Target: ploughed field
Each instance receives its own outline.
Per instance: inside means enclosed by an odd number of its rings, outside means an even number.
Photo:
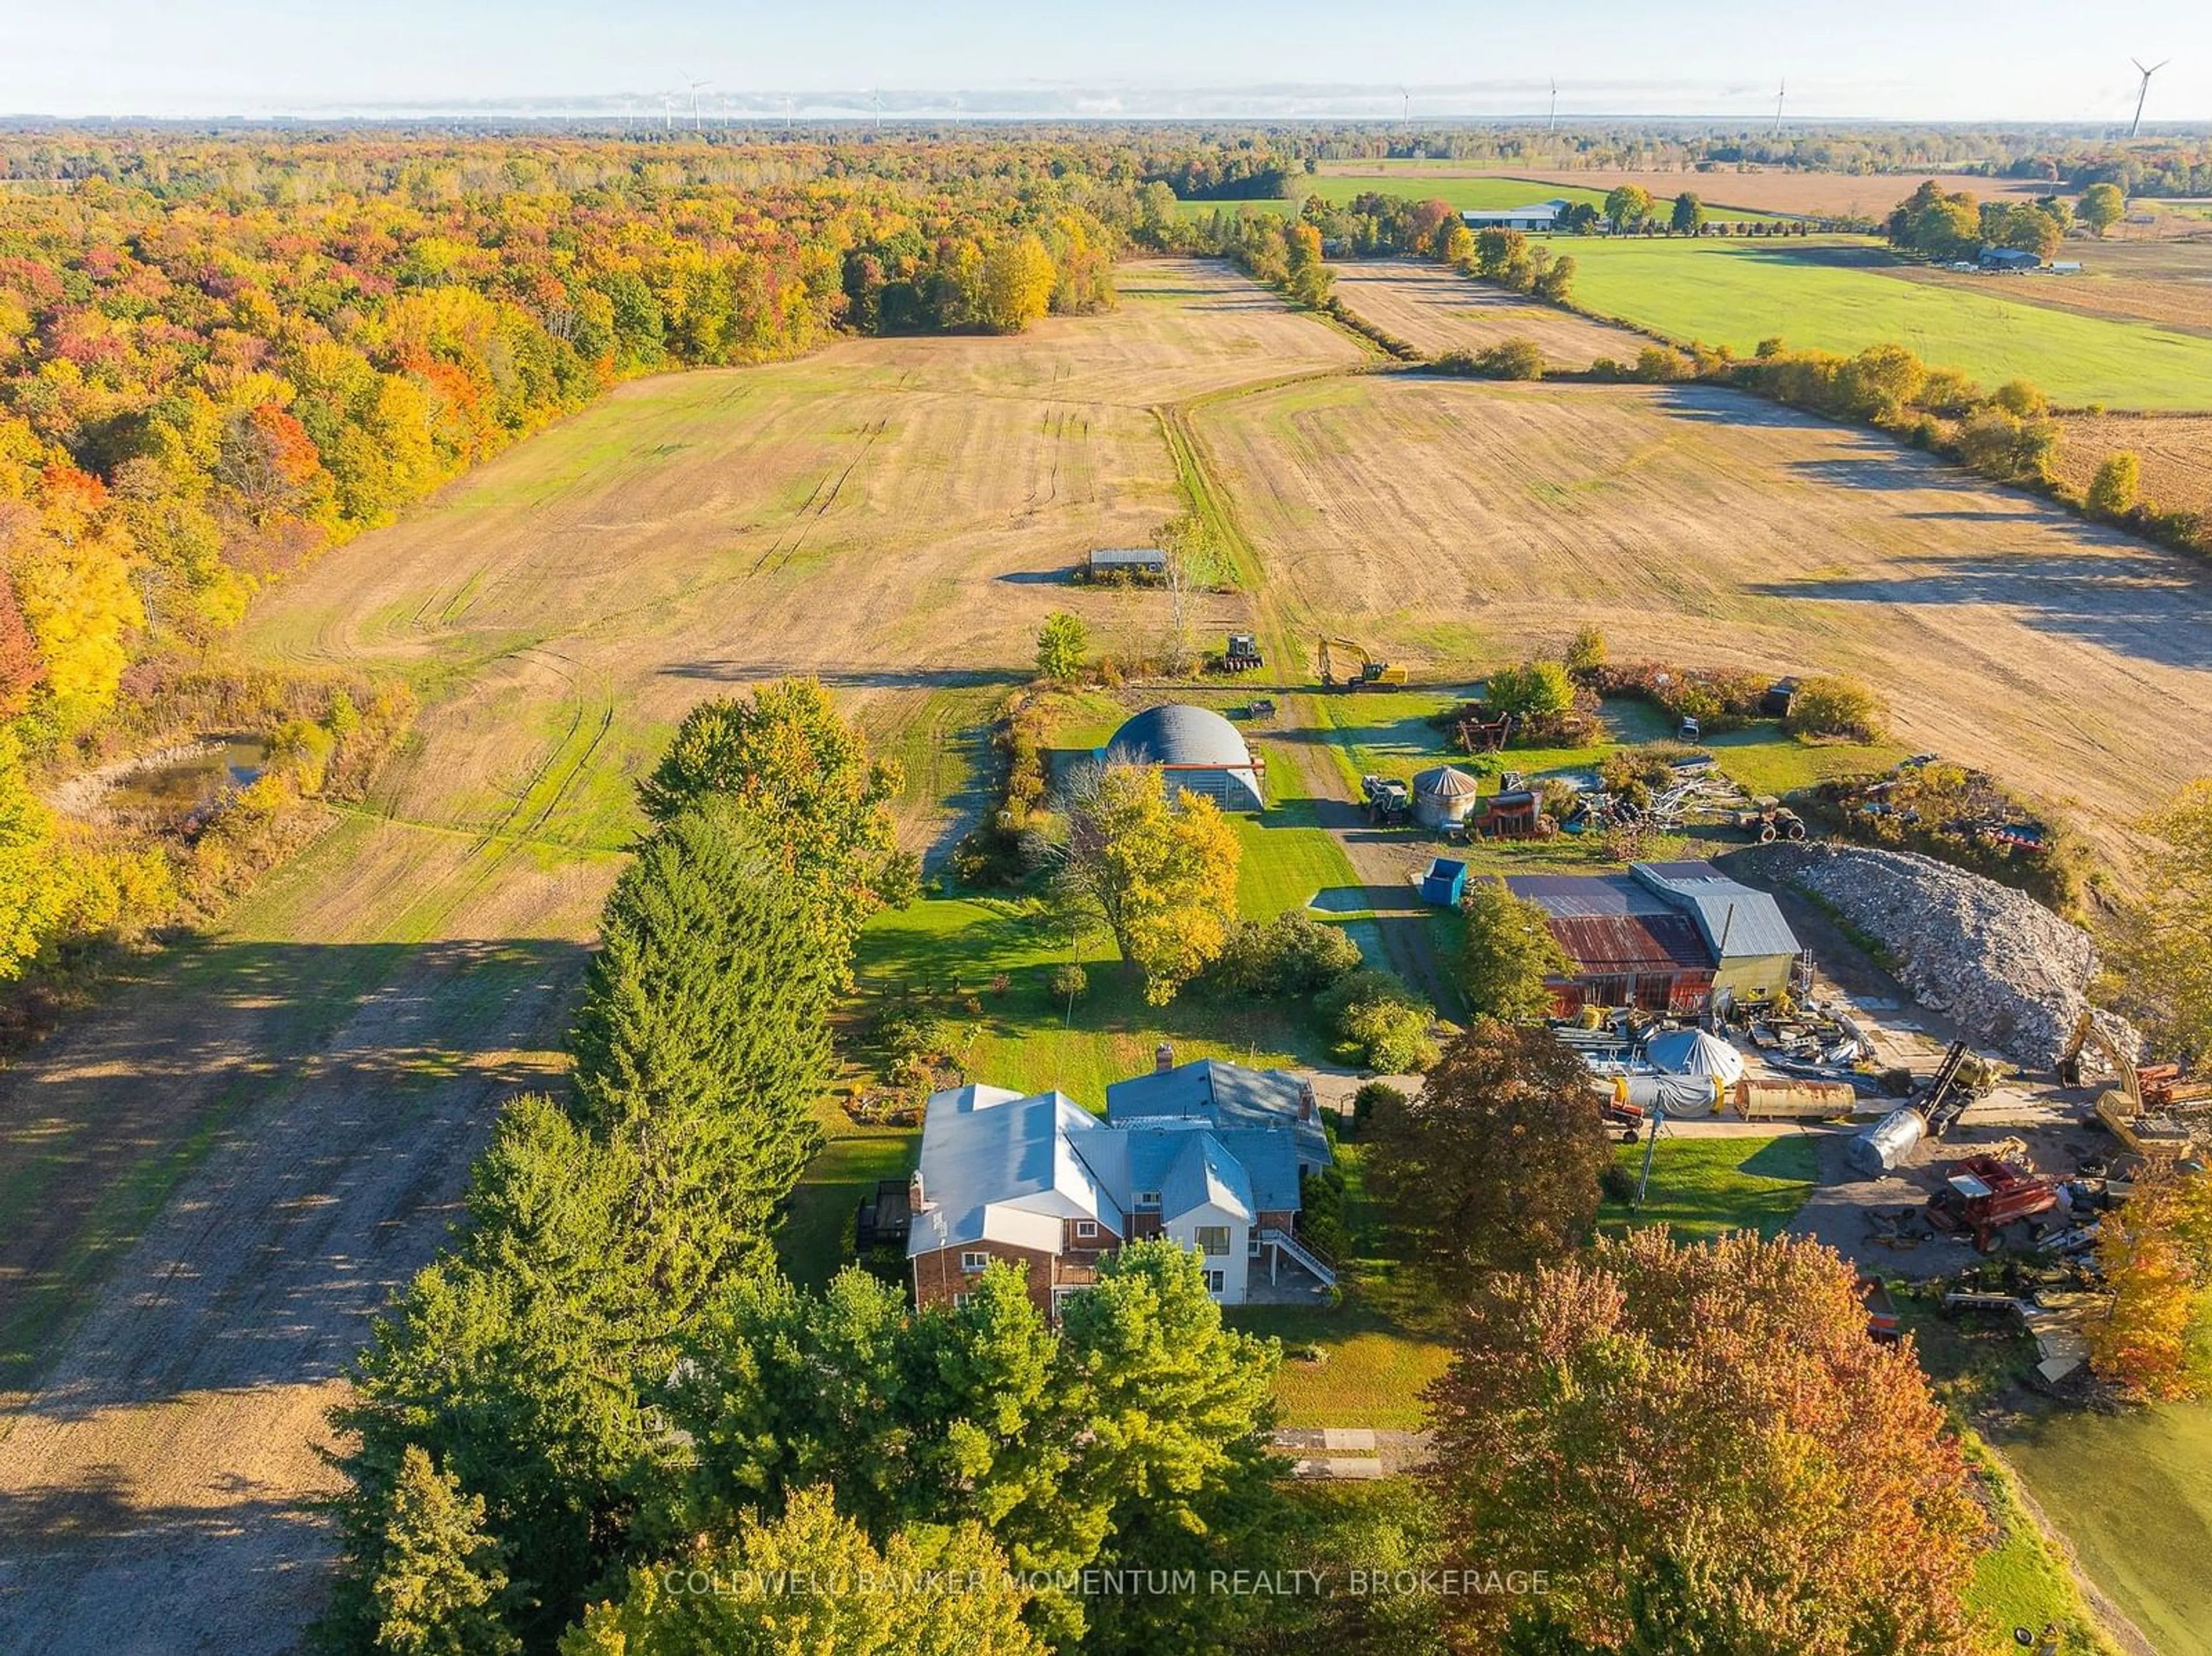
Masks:
[[[2212,773],[2212,570],[1969,476],[1883,437],[1713,389],[1500,384],[1413,376],[1369,376],[1285,386],[1201,409],[1197,428],[1269,575],[1271,601],[1293,634],[1341,630],[1420,676],[1557,648],[1587,622],[1603,628],[1614,655],[1774,672],[1847,671],[1877,687],[1894,707],[1899,741],[1989,768],[2026,793],[2061,807],[2106,852],[2124,846],[2127,821],[2189,776]]]

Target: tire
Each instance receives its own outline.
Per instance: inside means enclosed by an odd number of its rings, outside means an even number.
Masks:
[[[2004,1251],[2005,1238],[2000,1230],[1976,1234],[1974,1246],[1977,1252],[1984,1255],[1994,1255]]]

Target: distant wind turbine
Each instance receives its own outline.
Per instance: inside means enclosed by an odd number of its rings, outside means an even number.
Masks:
[[[786,105],[786,136],[787,139],[792,135],[793,115],[794,100],[792,95],[787,94],[784,100]]]
[[[2137,106],[2128,134],[2130,139],[2136,136],[2139,127],[2151,77],[2159,70],[2167,65],[2172,60],[2163,60],[2160,64],[2146,67],[2137,60],[2130,59],[2140,73],[2141,78]]]
[[[1410,94],[1408,89],[1401,86],[1401,124],[1410,124]]]
[[[695,79],[688,82],[694,119],[695,136],[703,137],[703,126],[699,94],[700,89],[712,83],[707,79]]]
[[[882,107],[880,88],[875,88],[871,94],[873,110],[873,121],[874,130],[879,133],[881,126]]]
[[[1782,128],[1784,102],[1786,96],[1786,79],[1778,83],[1777,107],[1773,132],[1773,136],[1779,137]]]
[[[1556,131],[1556,113],[1558,93],[1559,89],[1555,77],[1550,82],[1550,102],[1547,123],[1547,131]]]

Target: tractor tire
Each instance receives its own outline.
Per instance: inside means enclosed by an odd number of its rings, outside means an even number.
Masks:
[[[1807,836],[1807,828],[1802,821],[1794,820],[1786,826],[1785,836],[1790,841],[1797,842],[1804,840]]]
[[[1762,845],[1773,843],[1777,837],[1777,831],[1774,826],[1771,822],[1760,824],[1757,840]]]
[[[1974,1240],[1974,1246],[1977,1252],[1984,1255],[1996,1255],[2004,1250],[2006,1240],[2002,1231],[1977,1232]]]

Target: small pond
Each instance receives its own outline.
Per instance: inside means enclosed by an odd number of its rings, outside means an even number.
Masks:
[[[200,745],[128,773],[115,782],[103,801],[110,809],[191,813],[257,779],[267,767],[269,749],[265,740],[253,736],[216,735],[207,737]]]

